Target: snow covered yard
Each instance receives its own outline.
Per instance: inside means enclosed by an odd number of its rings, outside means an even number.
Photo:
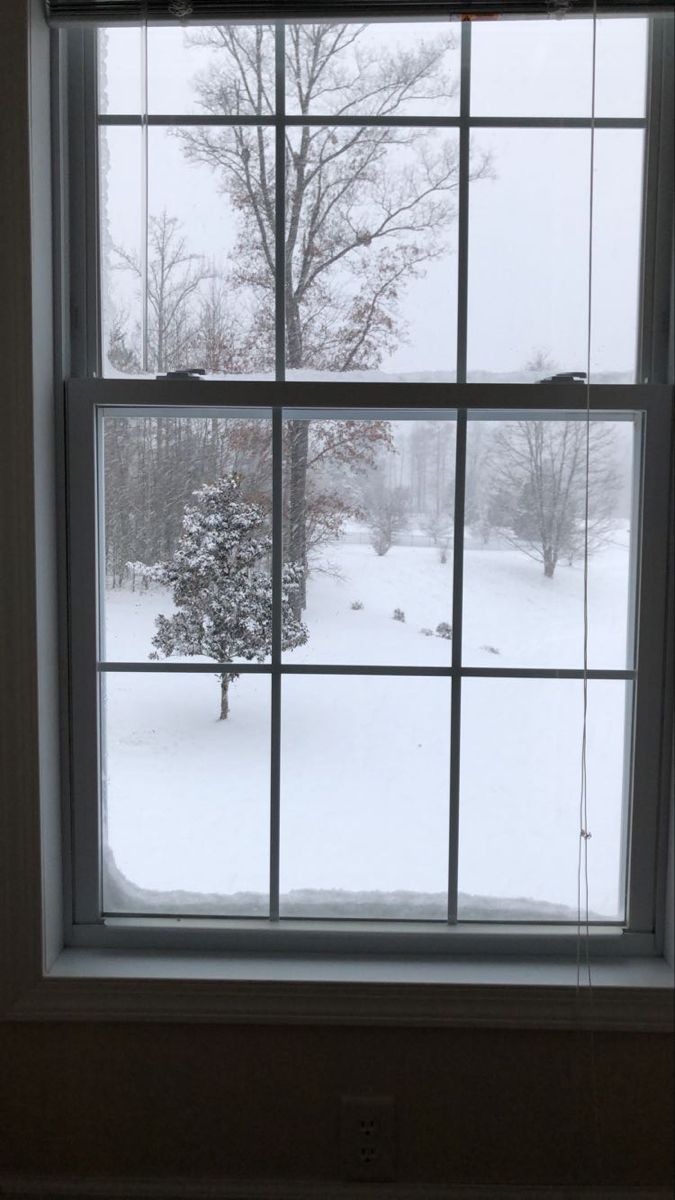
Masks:
[[[349,901],[360,915],[414,916],[443,914],[448,865],[450,681],[431,677],[288,676],[282,682],[281,912],[344,913]],[[106,675],[105,804],[108,842],[120,873],[136,887],[160,893],[200,893],[207,911],[217,896],[231,896],[227,911],[257,913],[268,888],[270,679],[263,675],[241,676],[231,688],[231,716],[218,721],[219,683],[211,674],[160,675],[113,673]],[[530,899],[547,915],[546,904],[575,907],[582,693],[579,680],[469,678],[463,683],[460,836],[460,914],[506,912],[510,901]],[[327,548],[324,561],[310,579],[307,612],[309,642],[286,656],[290,662],[448,666],[453,645],[449,639],[420,632],[452,621],[452,569],[431,546],[395,546],[381,559],[368,545],[339,542]],[[553,580],[545,579],[541,566],[513,549],[485,548],[466,544],[463,662],[465,666],[582,668],[582,570],[560,563]],[[620,681],[592,681],[589,687],[589,814],[590,908],[610,918],[619,915],[624,722],[628,685]],[[609,669],[626,667],[628,553],[619,540],[592,558],[590,570],[590,666]],[[105,594],[107,660],[145,661],[151,649],[155,616],[172,608],[166,592],[117,590]]]

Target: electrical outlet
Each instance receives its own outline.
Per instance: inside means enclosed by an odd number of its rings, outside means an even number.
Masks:
[[[395,1108],[393,1096],[341,1096],[341,1109],[340,1147],[342,1168],[345,1178],[361,1181],[391,1181],[395,1178],[394,1165],[395,1154],[394,1121]]]

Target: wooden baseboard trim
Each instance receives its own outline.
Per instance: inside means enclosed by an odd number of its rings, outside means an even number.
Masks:
[[[225,1180],[176,1178],[159,1180],[5,1176],[0,1178],[0,1196],[5,1200],[671,1200],[672,1192],[669,1187],[599,1187],[547,1185],[451,1185],[388,1183],[353,1183],[322,1181]]]

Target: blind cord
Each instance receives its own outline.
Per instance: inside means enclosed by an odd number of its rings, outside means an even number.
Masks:
[[[602,1141],[600,1135],[597,1065],[593,1021],[593,985],[590,946],[589,886],[588,843],[591,837],[588,815],[588,785],[587,762],[588,736],[589,604],[589,528],[590,480],[591,377],[592,311],[593,285],[593,240],[597,46],[597,0],[593,0],[592,31],[591,117],[590,138],[587,312],[585,435],[584,543],[583,574],[583,707],[580,772],[578,858],[577,867],[577,928],[576,991],[578,1008],[581,995],[582,969],[582,942],[584,946],[584,962],[588,999],[588,1034],[590,1097],[595,1160],[599,1167],[602,1154]],[[586,1124],[585,1107],[581,1114],[582,1120]]]
[[[591,120],[590,137],[589,223],[588,244],[586,401],[585,412],[584,548],[583,567],[583,707],[579,807],[579,829],[577,875],[577,991],[581,985],[581,945],[583,939],[585,946],[585,965],[588,987],[592,991],[592,977],[590,953],[588,842],[591,836],[588,819],[587,758],[588,709],[589,581],[589,503],[590,481],[591,362],[593,255],[596,77],[597,0],[594,0],[592,35]]]

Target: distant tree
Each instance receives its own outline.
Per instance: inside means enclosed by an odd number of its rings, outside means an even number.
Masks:
[[[366,522],[370,530],[371,544],[378,556],[385,556],[392,544],[395,534],[404,528],[408,519],[409,494],[406,488],[388,485],[381,475],[376,475],[364,490],[363,497],[363,509]]]
[[[271,653],[272,627],[272,585],[268,567],[272,541],[266,530],[266,514],[260,505],[242,499],[239,479],[234,474],[197,490],[194,504],[185,511],[182,535],[171,560],[154,568],[153,579],[172,590],[176,614],[156,617],[153,659],[177,654],[206,656],[221,662],[262,661]],[[294,563],[284,566],[282,590],[282,647],[289,650],[307,641],[307,629],[294,615],[291,599],[298,586],[301,572]],[[220,720],[229,715],[229,684],[238,677],[236,672],[221,673]]]
[[[148,320],[147,339],[147,362],[143,362],[140,327],[136,327],[133,368],[137,362],[141,368],[154,374],[190,366],[199,327],[196,315],[195,295],[203,282],[213,277],[213,267],[198,255],[189,251],[178,220],[164,209],[159,215],[150,217],[148,235],[147,285]],[[144,271],[139,255],[121,246],[114,246],[118,269],[129,270],[143,285]]]
[[[527,419],[503,424],[495,434],[492,447],[492,471],[491,520],[505,538],[535,560],[542,563],[547,578],[553,578],[556,566],[561,557],[571,562],[583,553],[585,544],[586,476],[586,422],[582,419],[557,420]],[[611,533],[619,483],[614,457],[614,440],[611,425],[593,420],[589,428],[588,513],[588,548],[591,553],[606,542]]]
[[[525,370],[529,372],[549,373],[554,371],[557,365],[549,350],[542,347],[538,347],[533,350],[528,360],[525,364]]]

